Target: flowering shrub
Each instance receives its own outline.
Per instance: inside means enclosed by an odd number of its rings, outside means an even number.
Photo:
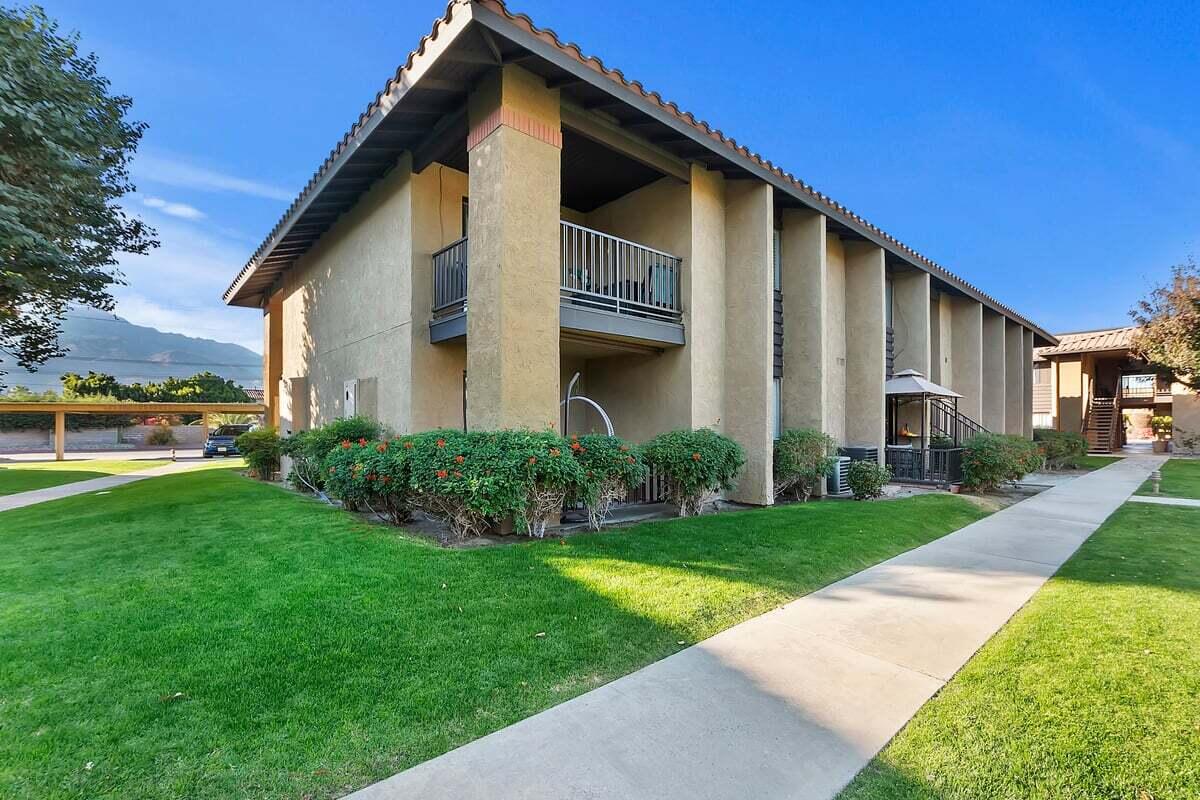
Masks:
[[[402,524],[411,518],[412,500],[409,449],[405,447],[406,437],[388,441],[344,440],[325,457],[324,485],[330,494],[341,499],[348,508],[366,508],[374,513],[383,515],[394,524]]]
[[[282,454],[292,459],[293,463],[288,479],[298,489],[320,494],[325,486],[326,456],[343,442],[373,441],[383,437],[383,428],[377,421],[364,417],[350,417],[335,420],[309,430],[296,432],[282,441]]]
[[[963,486],[974,491],[986,491],[994,489],[1005,481],[1015,481],[1027,474],[1040,468],[1043,463],[1043,456],[1037,444],[1020,436],[989,433],[981,433],[973,437],[964,444],[963,463]]]
[[[639,448],[615,436],[589,434],[581,437],[572,435],[569,446],[571,453],[583,471],[582,491],[576,493],[576,499],[583,501],[588,509],[589,528],[599,530],[613,503],[622,498],[645,479],[647,471]]]
[[[678,430],[658,435],[643,447],[645,459],[667,477],[669,500],[678,507],[680,516],[697,516],[718,491],[733,489],[733,479],[745,462],[742,448],[733,440],[706,428],[696,430]]]
[[[553,432],[535,432],[522,430],[490,432],[478,431],[436,430],[411,437],[410,471],[415,503],[427,513],[446,522],[454,538],[460,539],[481,533],[487,528],[489,520],[499,520],[511,516],[520,530],[538,537],[544,536],[547,523],[559,513],[566,495],[578,492],[584,481],[584,471],[570,454],[569,442]]]
[[[779,497],[790,490],[797,499],[806,502],[816,484],[832,473],[837,462],[835,456],[837,446],[834,439],[821,431],[809,429],[787,429],[782,432],[774,447],[773,467],[775,496]]]
[[[892,477],[891,469],[874,461],[859,460],[851,463],[847,473],[847,481],[855,500],[873,499],[882,496],[883,488]]]

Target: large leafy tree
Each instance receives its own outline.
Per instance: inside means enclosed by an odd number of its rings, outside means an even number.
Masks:
[[[1171,281],[1155,287],[1130,313],[1140,327],[1134,338],[1132,351],[1165,375],[1193,389],[1200,389],[1200,270],[1194,257],[1189,257],[1186,263],[1173,267]]]
[[[57,343],[64,312],[73,303],[109,310],[114,304],[108,288],[121,281],[116,266],[118,253],[144,254],[157,245],[154,231],[122,210],[117,201],[133,189],[126,167],[146,126],[125,118],[133,103],[129,97],[109,94],[109,82],[98,74],[96,56],[79,54],[77,34],[60,35],[57,26],[38,6],[23,10],[0,7],[0,364],[9,359],[30,370],[63,352]]]
[[[218,402],[231,403],[252,401],[246,391],[233,382],[210,372],[199,373],[189,378],[168,377],[160,383],[142,383],[123,384],[111,375],[89,371],[85,377],[72,372],[61,377],[66,396],[75,398],[104,397],[124,401],[147,402]]]

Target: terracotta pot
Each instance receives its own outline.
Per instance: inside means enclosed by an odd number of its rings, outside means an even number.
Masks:
[[[1152,449],[1153,453],[1158,454],[1164,454],[1168,452],[1168,441],[1159,439],[1157,439],[1153,442]]]

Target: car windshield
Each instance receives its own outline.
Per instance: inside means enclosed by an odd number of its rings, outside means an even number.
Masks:
[[[237,436],[248,431],[250,427],[247,425],[222,425],[211,435],[218,436]]]

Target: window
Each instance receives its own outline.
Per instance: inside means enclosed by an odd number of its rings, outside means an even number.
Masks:
[[[781,261],[781,232],[777,227],[773,231],[773,271],[774,291],[782,291],[782,278],[781,274],[782,270]]]
[[[773,382],[773,436],[776,440],[780,437],[782,430],[782,378],[775,378]]]

